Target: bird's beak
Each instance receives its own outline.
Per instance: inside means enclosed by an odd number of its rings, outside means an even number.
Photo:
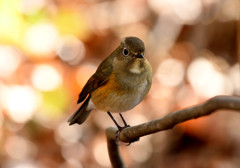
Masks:
[[[136,58],[144,58],[144,55],[140,53],[139,52],[136,56]]]

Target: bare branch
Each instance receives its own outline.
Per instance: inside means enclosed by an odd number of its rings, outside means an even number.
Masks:
[[[210,99],[202,104],[191,107],[171,113],[161,119],[155,120],[135,126],[126,128],[122,130],[119,136],[119,141],[128,142],[135,139],[151,134],[161,131],[171,129],[176,125],[185,121],[203,116],[208,115],[214,112],[219,109],[227,109],[236,110],[240,111],[240,97],[228,96],[217,96]],[[116,145],[114,140],[117,129],[110,126],[106,131],[108,147],[109,154],[112,165],[114,167],[120,168],[125,167],[119,152],[119,147]]]
[[[112,127],[109,128],[108,128],[106,132],[107,140],[108,151],[111,163],[113,167],[113,168],[117,167],[115,168],[124,168],[126,167],[120,154],[119,148],[116,144],[115,139],[109,138],[112,136],[108,134],[117,131],[117,129]],[[109,130],[111,131],[108,131]]]

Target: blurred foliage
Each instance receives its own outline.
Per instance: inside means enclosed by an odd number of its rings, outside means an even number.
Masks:
[[[65,88],[57,88],[57,89],[52,91],[46,92],[42,92],[42,98],[43,102],[41,107],[40,108],[40,112],[43,112],[43,114],[52,119],[56,118],[59,115],[66,112],[65,111],[64,109],[67,109],[67,107],[69,104],[69,98],[68,93],[63,89]]]

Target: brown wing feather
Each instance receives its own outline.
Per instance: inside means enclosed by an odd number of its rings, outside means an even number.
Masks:
[[[88,94],[95,90],[99,87],[103,85],[103,84],[107,82],[107,78],[103,79],[99,78],[96,78],[94,74],[88,81],[83,88],[80,94],[79,95],[78,103],[80,103],[86,98]]]
[[[95,90],[99,87],[105,84],[108,80],[110,75],[111,75],[113,67],[112,68],[112,63],[114,56],[114,52],[100,64],[96,72],[92,75],[83,88],[80,94],[79,95],[78,103],[81,103],[87,96],[89,94]]]

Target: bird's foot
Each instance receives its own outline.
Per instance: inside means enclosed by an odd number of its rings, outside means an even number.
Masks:
[[[115,135],[115,143],[119,146],[120,146],[119,141],[118,142],[119,138],[120,132],[124,129],[128,127],[130,127],[130,125],[124,125],[126,126],[122,127],[119,126],[117,131]],[[129,140],[128,144],[125,146],[128,146],[132,143],[140,140],[138,139],[140,138],[137,138],[132,140],[128,137],[129,136],[123,135],[129,139]]]

